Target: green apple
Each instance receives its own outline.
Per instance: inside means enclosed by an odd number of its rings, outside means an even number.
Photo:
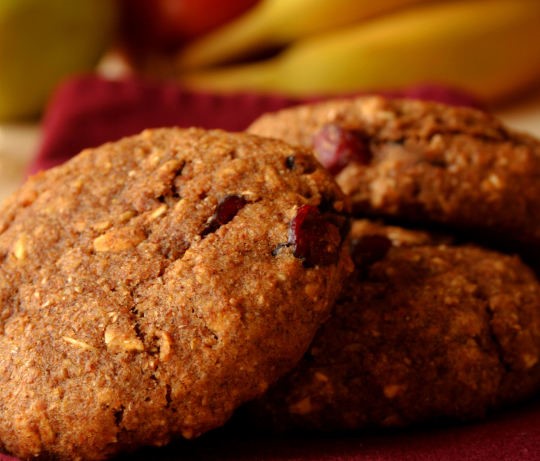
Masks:
[[[12,120],[36,116],[42,111],[52,91],[62,78],[68,75],[93,69],[99,59],[110,42],[116,28],[117,14],[117,0],[0,0],[0,120]]]

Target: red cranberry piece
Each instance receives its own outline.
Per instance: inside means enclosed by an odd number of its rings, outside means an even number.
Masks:
[[[298,210],[296,215],[290,223],[289,231],[288,244],[293,247],[293,251],[294,256],[303,260],[306,267],[312,267],[318,265],[323,266],[332,264],[337,262],[342,241],[339,228],[332,222],[331,217],[321,213],[316,207],[309,205],[303,205]]]
[[[247,202],[243,197],[235,195],[228,195],[219,202],[217,206],[214,214],[210,219],[203,233],[203,236],[215,231],[221,226],[231,221],[241,209],[245,206]]]
[[[235,217],[239,210],[243,208],[247,202],[243,197],[235,195],[228,195],[219,202],[214,215],[213,218],[219,225],[225,224],[232,220]]]
[[[321,164],[334,175],[339,173],[348,163],[353,162],[364,164],[368,164],[372,157],[367,140],[360,132],[346,129],[336,124],[326,124],[314,135],[313,142],[313,146],[315,155]]]
[[[352,242],[352,255],[354,263],[359,267],[370,265],[384,258],[389,250],[392,246],[392,242],[386,236],[373,234],[365,236],[357,240]]]

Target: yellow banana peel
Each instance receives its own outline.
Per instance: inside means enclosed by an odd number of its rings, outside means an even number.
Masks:
[[[406,6],[428,0],[263,0],[245,14],[234,21],[190,44],[178,55],[177,64],[180,69],[190,69],[210,66],[253,54],[260,50],[284,45],[303,37],[353,23]]]
[[[295,96],[332,94],[390,88],[419,83],[436,83],[457,86],[474,94],[488,102],[494,102],[513,94],[540,79],[540,0],[466,0],[419,5],[350,27],[297,42],[279,56],[257,63],[187,74],[180,78],[187,86],[217,91],[255,90],[261,92],[278,92]]]

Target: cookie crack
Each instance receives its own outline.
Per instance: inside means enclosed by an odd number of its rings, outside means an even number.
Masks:
[[[487,332],[489,339],[495,351],[495,354],[499,363],[503,368],[505,373],[511,372],[512,368],[505,358],[504,348],[500,342],[498,337],[493,327],[494,315],[495,314],[494,310],[490,307],[489,296],[479,290],[473,294],[483,305],[483,310],[488,331]],[[489,352],[489,350],[483,345],[481,340],[478,335],[474,335],[473,339],[480,349],[485,352]]]
[[[180,189],[179,178],[181,178],[183,171],[188,163],[186,160],[182,160],[173,168],[165,172],[164,176],[161,176],[163,188],[161,194],[155,198],[160,202],[169,204],[174,203],[179,200],[181,196]],[[167,166],[167,162],[166,164],[161,167]]]
[[[166,403],[165,408],[167,409],[171,408],[172,402],[173,401],[172,396],[172,389],[170,384],[168,383],[166,383],[165,387],[166,391],[165,396]]]
[[[494,311],[490,306],[488,301],[486,299],[485,307],[485,311],[487,318],[488,333],[491,340],[495,348],[499,363],[500,363],[506,373],[510,373],[512,370],[512,368],[505,358],[504,348],[501,343],[493,327],[494,315]]]
[[[144,318],[144,313],[142,313],[138,310],[136,306],[132,306],[130,309],[131,315],[132,313],[133,323],[133,328],[136,335],[139,340],[144,344],[145,344],[145,336],[146,336],[142,331],[141,325],[140,323],[140,319]]]
[[[121,430],[122,422],[123,418],[125,409],[124,405],[122,405],[118,408],[113,411],[114,422],[117,428]]]

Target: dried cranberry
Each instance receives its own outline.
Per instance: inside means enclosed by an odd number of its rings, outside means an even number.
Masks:
[[[334,175],[339,173],[346,166],[351,162],[355,162],[363,164],[368,164],[372,157],[367,140],[361,132],[346,129],[336,124],[326,124],[314,135],[313,142],[313,146],[315,155],[321,164]]]
[[[210,219],[203,233],[203,236],[216,231],[221,226],[231,221],[241,209],[245,206],[247,202],[243,197],[235,195],[227,195],[218,204],[214,214]]]
[[[306,267],[310,267],[318,265],[323,266],[336,263],[339,257],[339,252],[342,241],[340,230],[332,220],[331,214],[321,214],[316,207],[309,205],[303,205],[298,210],[296,215],[290,223],[288,241],[288,245],[293,247],[293,252],[294,256],[303,260]]]
[[[352,255],[354,263],[358,266],[363,266],[370,265],[384,258],[389,250],[392,246],[392,242],[386,236],[374,234],[375,235],[368,235],[352,242]]]

